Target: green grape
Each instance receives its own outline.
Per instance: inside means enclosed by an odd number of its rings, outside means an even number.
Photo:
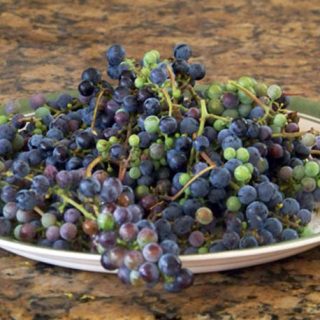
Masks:
[[[139,167],[132,167],[131,169],[130,167],[129,174],[130,178],[134,179],[135,180],[139,179],[141,175],[141,173]]]
[[[230,211],[235,212],[239,211],[241,207],[241,203],[238,197],[234,196],[232,196],[228,198],[226,202],[227,209]]]
[[[247,117],[249,115],[251,110],[252,110],[252,106],[249,104],[241,104],[238,109],[239,115],[242,117]]]
[[[135,191],[135,195],[140,199],[144,197],[144,196],[149,194],[150,192],[149,187],[144,185],[140,185],[136,187]]]
[[[301,184],[302,186],[304,191],[307,192],[312,192],[316,189],[317,185],[316,181],[314,181],[316,180],[310,177],[305,177],[301,180]]]
[[[206,92],[206,94],[209,99],[213,99],[220,98],[221,94],[222,96],[223,91],[220,85],[218,84],[213,84],[209,86]]]
[[[163,166],[166,166],[167,164],[167,162],[165,158],[161,158],[160,160],[160,164]]]
[[[152,116],[148,116],[144,121],[144,125],[145,129],[148,133],[154,133],[158,132],[159,128],[159,123],[160,121],[158,117],[153,115],[150,115]]]
[[[181,96],[181,90],[177,88],[174,88],[172,91],[172,95],[175,99],[179,99]]]
[[[266,84],[259,82],[254,86],[254,88],[258,97],[266,96],[267,95],[267,91],[268,87]]]
[[[238,88],[234,85],[232,83],[228,82],[225,87],[226,91],[231,92],[237,92]]]
[[[226,160],[230,160],[234,158],[235,158],[237,153],[235,149],[231,147],[229,147],[225,149],[223,155]]]
[[[254,166],[250,163],[245,163],[244,166],[248,168],[251,174],[252,174],[254,170]],[[265,161],[267,160],[263,159],[261,160],[265,160]]]
[[[0,125],[3,124],[7,123],[9,121],[8,117],[4,115],[0,115]]]
[[[218,119],[214,122],[213,126],[215,130],[220,131],[225,128],[227,124],[226,123],[226,122],[220,119]]]
[[[198,248],[198,254],[205,254],[209,252],[207,247],[202,247]]]
[[[249,161],[250,155],[249,151],[245,148],[241,147],[242,148],[237,149],[236,154],[237,159],[243,162],[244,163]]]
[[[241,165],[237,167],[234,172],[234,176],[237,181],[242,182],[250,181],[251,177],[251,174],[249,169],[244,165]]]
[[[253,78],[248,76],[243,76],[238,79],[238,84],[248,89],[256,86],[257,85],[257,81]]]
[[[113,136],[112,135],[109,139],[109,142],[112,144],[118,143],[118,141],[119,141],[117,137]]]
[[[275,100],[279,99],[280,98],[282,94],[282,90],[280,86],[276,85],[272,85],[268,87],[267,92],[268,97],[270,97],[270,99]]]
[[[281,128],[283,128],[287,122],[287,117],[283,114],[278,114],[274,117],[273,122],[273,124]]]
[[[39,107],[35,112],[35,116],[38,118],[42,118],[51,114],[49,108],[47,107]]]
[[[99,139],[96,144],[96,148],[99,153],[101,153],[107,150],[109,145],[111,144],[106,140],[102,139]]]
[[[319,174],[320,170],[319,165],[317,162],[313,161],[309,161],[305,164],[304,169],[305,175],[309,177],[315,177]]]
[[[112,214],[110,213],[100,213],[97,218],[97,223],[100,230],[109,231],[113,230],[115,225],[115,222]]]
[[[270,125],[270,129],[271,128],[273,133],[281,133],[281,129],[282,131],[281,127],[275,124],[271,124],[273,125]]]
[[[214,99],[209,101],[208,108],[209,113],[217,115],[221,115],[223,113],[224,109],[224,107],[222,103],[219,99]]]
[[[183,187],[191,178],[191,176],[187,173],[182,173],[179,178],[179,182]]]
[[[139,146],[140,140],[139,136],[135,134],[134,134],[130,136],[128,141],[130,146],[133,147]]]
[[[269,167],[269,163],[268,163],[267,159],[263,158],[260,158],[258,161],[257,165],[256,166],[260,173],[264,173]],[[248,165],[247,163],[246,165]]]
[[[251,104],[253,101],[246,93],[240,90],[238,92],[238,96],[241,103],[244,104]],[[253,88],[252,87],[248,87],[247,90],[249,90],[254,96],[255,94],[255,92]]]
[[[15,136],[13,141],[12,144],[14,151],[18,151],[22,149],[24,147],[25,143],[24,139],[20,134],[16,134],[16,136]]]
[[[292,174],[294,179],[298,181],[300,181],[305,175],[305,170],[303,165],[298,165],[294,167],[293,170]]]
[[[237,109],[226,109],[222,114],[223,117],[236,118],[240,117],[239,116],[239,113]]]
[[[174,139],[170,137],[166,137],[165,141],[165,145],[166,149],[171,149],[174,145]]]
[[[143,87],[145,82],[143,78],[139,77],[137,77],[134,82],[135,86],[135,87],[139,89]]]
[[[314,134],[310,133],[307,133],[302,136],[301,141],[304,145],[308,147],[312,147],[315,143],[316,142],[316,138]]]
[[[151,65],[157,63],[157,59],[158,60],[160,55],[158,54],[160,53],[155,50],[151,50],[151,51],[146,52],[143,58],[143,61],[145,65]]]

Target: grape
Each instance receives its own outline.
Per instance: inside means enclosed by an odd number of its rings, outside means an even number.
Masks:
[[[2,210],[3,217],[9,220],[12,220],[16,218],[16,215],[18,210],[17,206],[15,202],[10,202],[6,203]]]
[[[9,219],[3,218],[5,217],[0,217],[0,236],[9,236],[11,232],[12,226],[12,225]]]
[[[139,231],[137,226],[134,224],[129,222],[127,223],[122,224],[119,230],[119,234],[121,238],[125,241],[132,241],[136,239],[138,232]]]
[[[224,168],[222,168],[218,167],[220,168],[215,168],[211,170],[210,177],[210,182],[213,187],[218,188],[223,188],[227,186],[230,182],[231,180],[231,176],[228,170]]]
[[[189,242],[191,246],[196,247],[201,247],[203,244],[205,240],[204,235],[202,232],[198,231],[194,231],[189,235],[188,242]]]
[[[280,212],[281,214],[286,215],[292,216],[297,214],[300,209],[300,206],[297,200],[292,198],[286,198],[285,200],[284,198]]]
[[[188,72],[190,76],[193,80],[200,80],[204,78],[206,73],[205,66],[202,64],[196,63],[190,64]]]
[[[237,212],[241,207],[241,203],[238,197],[234,196],[232,196],[228,198],[226,202],[227,209],[233,212]]]
[[[196,212],[196,220],[201,224],[206,225],[210,224],[213,220],[213,214],[211,210],[209,208],[205,207],[200,207]]]
[[[143,247],[143,251],[142,252],[143,256],[146,261],[155,263],[156,262],[159,260],[163,253],[162,247],[159,244],[155,243],[148,243],[147,245]]]
[[[273,237],[277,238],[281,235],[283,228],[282,223],[278,220],[280,219],[274,218],[268,218],[265,222],[264,227],[266,230],[270,232],[273,236]]]
[[[304,168],[305,174],[306,176],[311,177],[315,177],[319,174],[320,170],[319,164],[317,162],[313,161],[310,161],[306,163]]]
[[[282,242],[283,241],[285,241],[297,239],[299,237],[297,232],[293,229],[289,228],[285,229],[284,229],[281,235]]]
[[[67,241],[71,241],[74,240],[77,235],[77,228],[74,224],[67,222],[60,227],[60,234],[61,238],[62,238]]]
[[[240,240],[238,233],[234,232],[225,232],[222,238],[222,243],[225,248],[229,249],[229,250],[238,248]]]
[[[182,216],[184,217],[180,217],[175,220],[173,225],[172,228],[175,234],[180,237],[183,236],[184,236],[191,232],[192,227],[194,222],[194,219],[190,216]]]
[[[162,255],[158,263],[159,268],[161,273],[162,273],[166,276],[177,276],[179,273],[181,269],[181,262],[178,257],[170,253],[165,253],[167,254]]]
[[[302,209],[298,211],[297,216],[301,221],[302,224],[305,225],[306,225],[311,221],[312,215],[310,211],[306,209]]]
[[[46,213],[42,215],[41,219],[41,223],[44,228],[47,228],[51,226],[55,225],[55,224],[57,220],[56,216],[54,214],[50,213]]]
[[[109,48],[106,53],[106,57],[108,61],[108,63],[112,66],[118,66],[123,60],[126,54],[124,49],[121,45],[117,44],[115,44],[110,47]]]
[[[143,256],[141,252],[136,250],[131,250],[125,254],[123,261],[125,266],[130,270],[137,270],[139,267],[144,261]]]
[[[239,246],[240,249],[250,248],[257,247],[259,245],[258,242],[254,236],[250,235],[246,235],[240,239]]]
[[[269,86],[267,90],[267,95],[271,98],[269,99],[275,100],[280,98],[282,94],[282,92],[281,88],[277,85],[273,85]]]
[[[312,147],[316,142],[316,138],[314,134],[310,133],[306,133],[306,134],[302,136],[301,140],[302,144],[308,147]]]
[[[150,283],[152,284],[157,282],[159,280],[160,276],[160,274],[157,265],[151,262],[144,262],[139,268],[139,273],[141,277],[145,282]]]
[[[245,182],[250,180],[251,178],[251,173],[249,169],[246,166],[242,165],[241,165],[236,168],[235,168],[234,172],[234,176],[237,181],[241,182]]]
[[[185,117],[180,123],[180,131],[182,134],[186,134],[191,135],[196,132],[198,131],[199,125],[198,121],[195,119],[191,117]]]
[[[238,197],[241,203],[247,205],[256,200],[258,195],[256,189],[253,187],[249,185],[244,185],[246,186],[241,187],[238,192]]]
[[[177,44],[174,48],[174,57],[177,59],[188,60],[192,55],[192,51],[190,47],[186,44]]]
[[[199,197],[205,197],[208,193],[210,188],[209,187],[209,181],[201,177],[197,179],[190,185],[190,191],[192,196],[196,198]]]

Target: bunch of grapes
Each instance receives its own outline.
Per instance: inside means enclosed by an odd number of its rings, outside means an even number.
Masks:
[[[113,45],[106,51],[107,75],[116,82],[115,86],[103,79],[100,72],[93,67],[83,71],[77,95],[62,94],[49,102],[41,93],[30,98],[30,105],[35,111],[29,115],[19,114],[11,105],[6,115],[0,116],[0,182],[1,190],[0,213],[0,236],[12,236],[19,240],[57,249],[99,252],[102,265],[106,270],[118,270],[118,276],[124,283],[151,287],[162,281],[166,290],[177,293],[193,284],[193,274],[183,267],[179,258],[180,254],[201,254],[256,247],[297,238],[306,234],[315,204],[320,200],[320,168],[318,158],[320,151],[320,138],[314,129],[301,133],[297,113],[287,110],[288,100],[278,85],[268,86],[250,77],[245,77],[225,83],[213,83],[204,89],[196,86],[196,81],[205,78],[205,68],[202,64],[190,62],[192,51],[187,44],[176,45],[171,58],[162,60],[157,50],[146,52],[141,61],[128,58],[122,45]]]

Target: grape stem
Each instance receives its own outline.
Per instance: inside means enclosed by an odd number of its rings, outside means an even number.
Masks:
[[[40,209],[37,205],[36,208],[35,206],[33,210],[41,216],[45,215],[43,214],[45,213],[41,210],[43,209]]]
[[[167,72],[168,72],[171,84],[172,93],[174,91],[175,87],[175,77],[174,72],[173,74],[171,67],[170,69],[169,65],[167,65]]]
[[[102,160],[103,159],[101,155],[100,155],[97,157],[87,166],[85,175],[86,175],[87,178],[92,176],[92,171],[96,165],[100,163]]]
[[[64,191],[62,190],[57,192],[60,197],[61,197],[63,201],[73,206],[81,212],[84,216],[86,218],[90,220],[96,220],[95,216],[93,215],[89,212],[81,205],[79,204],[75,201],[64,194],[63,193]]]
[[[212,159],[208,156],[206,152],[202,151],[201,153],[200,151],[200,155],[207,163],[208,164],[211,166],[215,166],[216,165]]]
[[[179,198],[188,187],[197,179],[207,172],[211,170],[216,167],[216,164],[213,165],[208,167],[204,169],[190,179],[174,196],[164,196],[163,198],[166,200],[170,201],[174,201]]]
[[[132,156],[132,152],[131,151],[134,149],[131,149],[128,157],[127,159],[121,161],[119,166],[118,179],[121,181],[123,181],[124,178],[130,161]]]
[[[312,150],[310,151],[311,155],[318,155],[319,157],[320,153],[320,150]]]
[[[97,135],[97,132],[95,130],[95,125],[98,111],[100,102],[104,93],[105,93],[105,90],[101,90],[98,95],[97,97],[95,106],[94,110],[93,117],[91,124],[91,129],[94,134]]]
[[[165,89],[161,89],[161,91],[163,94],[165,98],[169,108],[169,112],[168,115],[171,116],[172,116],[173,105],[169,95],[167,91]]]
[[[187,87],[187,88],[189,91],[191,95],[197,102],[201,104],[201,100],[199,96],[195,90],[194,87],[192,87],[189,83]]]
[[[205,125],[206,119],[207,121],[208,114],[206,106],[206,104],[205,100],[201,99],[200,102],[200,109],[201,115],[199,128],[197,134],[197,136],[201,136],[203,133]]]

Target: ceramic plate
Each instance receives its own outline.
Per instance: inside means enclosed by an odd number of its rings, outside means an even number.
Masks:
[[[184,266],[189,268],[195,273],[201,273],[234,269],[252,266],[274,261],[295,255],[320,245],[320,214],[314,213],[313,218],[309,226],[314,235],[300,239],[289,241],[267,246],[250,249],[237,250],[225,252],[183,256],[181,258]],[[75,269],[97,272],[108,272],[100,266],[100,256],[96,254],[72,252],[45,248],[23,243],[9,239],[0,238],[0,248],[30,259],[54,265]],[[308,130],[312,127],[316,129],[320,129],[320,123],[318,119],[305,115],[301,115],[301,130]]]

